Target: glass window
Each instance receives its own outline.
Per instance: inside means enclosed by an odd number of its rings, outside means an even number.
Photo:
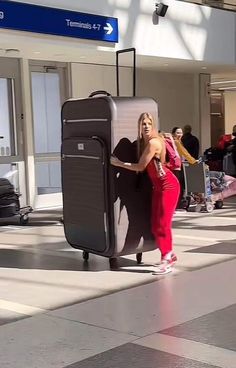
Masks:
[[[15,125],[14,107],[13,94],[13,84],[11,79],[0,78],[0,136],[2,137],[0,140],[0,156],[16,156]]]
[[[50,162],[37,162],[36,165],[36,177],[37,193],[38,195],[43,194],[57,193],[61,192],[61,165],[60,161],[52,161]]]
[[[48,73],[32,72],[32,89],[33,109],[34,131],[35,154],[60,152],[61,136],[61,121],[60,112],[61,112],[59,75],[56,73]]]
[[[6,178],[13,184],[16,191],[19,191],[19,180],[18,167],[17,163],[12,163],[10,164],[1,164],[0,167],[0,178]]]

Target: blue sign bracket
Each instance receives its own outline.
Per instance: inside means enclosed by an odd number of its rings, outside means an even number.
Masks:
[[[4,0],[6,1],[0,0],[0,28],[37,33],[48,34],[69,37],[118,43],[118,19],[116,18],[90,14],[55,8]]]

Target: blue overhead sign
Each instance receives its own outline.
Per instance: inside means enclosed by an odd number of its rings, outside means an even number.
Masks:
[[[78,38],[110,42],[114,43],[118,42],[118,19],[116,18],[90,14],[54,8],[11,1],[4,1],[0,0],[0,28],[31,32]]]

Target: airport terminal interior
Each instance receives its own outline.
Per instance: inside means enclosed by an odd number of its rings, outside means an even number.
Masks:
[[[219,142],[232,142],[236,117],[236,0],[165,0],[161,1],[137,0],[0,0],[0,368],[236,368],[236,190],[217,204],[209,192],[209,170],[222,172],[236,180],[236,167],[229,150],[220,151]],[[161,255],[156,246],[145,249],[150,230],[150,203],[143,201],[145,176],[123,177],[123,193],[115,190],[122,178],[122,171],[113,175],[110,163],[110,153],[118,152],[119,142],[134,152],[137,141],[137,120],[146,105],[151,110],[158,129],[170,133],[173,128],[190,125],[200,144],[198,167],[203,167],[203,177],[188,181],[185,167],[185,197],[191,200],[186,207],[176,208],[172,222],[174,251],[178,259],[171,273],[155,275]],[[200,194],[187,189],[200,183],[205,187]],[[197,198],[204,199],[200,206]],[[88,97],[98,90],[98,95]],[[7,185],[9,193],[3,193]]]

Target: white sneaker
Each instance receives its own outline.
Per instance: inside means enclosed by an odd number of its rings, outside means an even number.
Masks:
[[[169,273],[173,272],[172,271],[172,268],[168,262],[164,261],[161,261],[163,262],[158,266],[157,266],[155,270],[152,274],[155,275],[163,275]]]

